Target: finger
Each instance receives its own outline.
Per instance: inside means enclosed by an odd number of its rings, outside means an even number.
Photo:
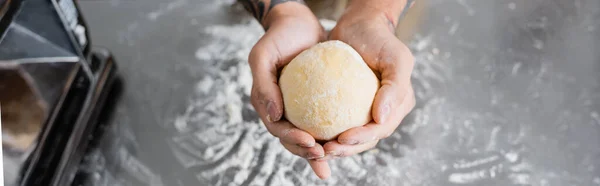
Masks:
[[[282,96],[279,88],[277,85],[274,72],[275,66],[271,66],[266,62],[254,62],[257,60],[263,60],[265,54],[256,54],[256,52],[251,54],[250,60],[251,58],[253,77],[254,81],[251,96],[251,102],[269,132],[287,143],[310,147],[314,146],[315,142],[314,138],[307,133],[298,129],[286,121],[280,121],[283,112],[282,101]]]
[[[372,112],[373,118],[375,122],[380,124],[385,123],[393,114],[398,114],[398,110],[405,101],[404,98],[408,97],[405,95],[412,94],[410,78],[414,63],[414,59],[409,49],[398,40],[396,39],[385,44],[379,53],[379,60],[377,63],[377,67],[381,74],[381,86],[375,97]],[[391,121],[395,123],[399,121]]]
[[[310,147],[314,146],[315,142],[314,138],[310,134],[298,129],[286,121],[280,121],[283,114],[282,96],[279,88],[277,84],[276,71],[276,67],[273,63],[268,61],[272,60],[268,53],[262,53],[261,44],[257,44],[253,49],[250,55],[249,60],[253,75],[253,86],[251,96],[251,102],[263,122],[270,133],[286,142],[287,143]]]
[[[285,148],[293,154],[301,157],[306,158],[309,164],[317,176],[321,179],[326,179],[331,176],[331,171],[327,161],[323,159],[325,157],[323,147],[317,143],[314,147],[308,148],[290,144],[280,141]],[[317,158],[311,158],[315,156]]]
[[[349,145],[366,143],[389,137],[395,130],[401,122],[404,117],[411,111],[415,104],[414,92],[410,86],[409,88],[408,94],[405,94],[405,98],[401,99],[404,101],[397,107],[393,107],[391,111],[389,120],[384,123],[370,123],[363,126],[355,127],[347,130],[340,134],[337,141],[342,144],[347,144]]]
[[[281,121],[266,123],[264,124],[269,132],[276,137],[277,137],[283,142],[300,146],[305,147],[313,147],[317,144],[313,136],[306,132],[301,130],[294,126],[286,120],[281,120]]]
[[[322,146],[318,144],[312,147],[302,147],[294,144],[290,144],[280,140],[280,143],[289,151],[293,154],[301,157],[307,159],[311,160],[321,158],[325,156],[324,151]]]
[[[283,106],[281,93],[277,83],[277,70],[276,63],[277,57],[269,51],[263,42],[259,41],[254,47],[251,52],[248,59],[252,73],[253,81],[253,85],[251,93],[251,102],[252,104],[264,123],[269,123],[280,120],[283,114]]]
[[[327,161],[317,160],[308,160],[308,162],[311,167],[315,173],[320,179],[324,180],[330,177],[331,175],[331,171]]]
[[[410,83],[406,85],[392,84],[386,84],[382,85],[376,94],[374,99],[374,103],[372,113],[374,121],[378,124],[393,123],[399,123],[403,117],[412,109],[415,103],[414,98],[414,93],[412,89],[412,85]],[[402,117],[396,117],[400,114]]]
[[[340,157],[344,157],[354,155],[365,151],[373,148],[378,142],[378,140],[374,140],[376,141],[372,141],[365,143],[356,145],[352,145],[342,144],[336,141],[331,141],[325,144],[324,147],[327,156]]]

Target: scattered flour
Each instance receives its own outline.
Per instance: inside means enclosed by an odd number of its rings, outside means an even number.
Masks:
[[[534,168],[521,153],[522,140],[529,130],[520,126],[518,134],[510,133],[513,129],[505,125],[509,121],[496,115],[477,110],[471,110],[439,96],[440,91],[449,91],[448,85],[453,83],[454,73],[443,60],[450,60],[451,54],[433,43],[433,35],[422,37],[417,36],[417,40],[408,46],[413,50],[417,62],[412,75],[417,100],[423,100],[393,135],[379,142],[376,148],[358,155],[331,161],[332,177],[326,181],[319,180],[304,160],[286,151],[264,127],[249,102],[252,80],[247,58],[250,50],[264,32],[260,25],[250,17],[238,24],[208,26],[202,32],[213,39],[195,52],[198,63],[207,64],[206,76],[199,78],[195,91],[186,110],[173,121],[173,127],[178,131],[168,143],[179,163],[196,176],[199,181],[208,185],[426,185],[472,184],[481,185],[502,180],[503,185],[521,185],[545,179],[531,173]],[[335,26],[335,21],[319,20],[326,30]],[[467,11],[474,14],[466,3],[460,1]],[[467,78],[460,81],[472,81]]]
[[[513,184],[524,185],[530,185],[531,183],[530,178],[532,177],[528,174],[510,174],[509,177],[511,180]]]
[[[516,8],[516,4],[514,2],[510,2],[508,5],[508,8],[511,10],[515,10]]]
[[[145,165],[137,159],[131,155],[129,151],[123,147],[118,150],[118,157],[121,161],[119,162],[124,170],[129,174],[136,178],[138,180],[150,186],[163,186],[160,176],[153,172]]]
[[[596,112],[591,112],[590,115],[595,123],[600,126],[600,115]]]
[[[491,150],[496,149],[496,145],[498,133],[500,131],[500,127],[499,126],[495,126],[492,130],[489,141],[488,145],[486,146],[486,150],[489,151],[493,151]]]
[[[84,156],[82,164],[78,170],[88,176],[84,176],[76,179],[85,183],[78,183],[81,185],[108,186],[135,185],[160,186],[165,185],[159,171],[153,169],[136,157],[134,147],[138,145],[133,133],[131,126],[126,123],[120,123],[115,125],[108,125],[100,143],[97,148],[92,148],[90,152]]]
[[[174,120],[173,125],[178,132],[168,143],[179,163],[195,174],[200,181],[212,185],[379,185],[434,185],[434,178],[440,174],[436,153],[429,148],[417,150],[401,144],[398,150],[403,151],[402,158],[398,157],[398,151],[393,149],[375,149],[356,156],[330,161],[333,176],[327,181],[318,180],[304,159],[291,154],[280,145],[277,139],[270,134],[256,116],[252,107],[248,102],[253,80],[246,59],[252,47],[264,32],[258,23],[249,18],[236,25],[217,25],[206,27],[204,33],[211,36],[214,40],[198,50],[195,54],[199,62],[209,64],[208,74],[197,83],[195,89],[196,95],[192,98],[186,111]],[[382,147],[389,143],[397,143],[402,135],[394,135],[382,142]],[[335,22],[320,20],[325,27],[334,27]],[[433,72],[424,76],[435,75]]]
[[[432,37],[434,36],[429,35],[429,36],[422,38],[421,38],[414,44],[413,48],[418,52],[418,51],[422,51],[428,47],[431,43],[432,41]]]
[[[488,157],[482,159],[478,159],[473,161],[467,162],[461,162],[453,164],[453,167],[456,169],[462,169],[474,167],[489,163],[495,161],[499,159],[500,158],[496,155]]]
[[[486,178],[486,174],[485,170],[478,170],[480,171],[476,171],[465,173],[453,173],[448,177],[448,181],[452,183],[461,184],[473,183],[473,182],[481,180]]]
[[[4,150],[2,159],[3,165],[3,170],[17,170],[21,167],[24,162],[24,160],[18,156],[12,156],[5,151]],[[17,185],[19,178],[19,176],[18,171],[4,171],[3,174],[3,183],[9,186],[13,185]]]
[[[196,85],[196,93],[199,94],[208,94],[214,83],[214,80],[210,77],[206,77]]]
[[[513,163],[517,161],[519,157],[519,154],[515,152],[509,152],[504,155],[504,156],[508,161],[513,162]]]
[[[147,14],[147,18],[152,21],[154,21],[161,16],[179,7],[180,7],[184,6],[187,2],[187,0],[177,0],[169,3],[165,6],[160,7],[158,10],[151,12]]]
[[[460,24],[461,23],[457,22],[453,24],[450,28],[448,32],[448,35],[452,35],[451,36],[455,34],[458,29],[460,25]]]
[[[193,98],[185,113],[181,114],[173,123],[180,133],[172,138],[170,145],[179,162],[195,174],[199,180],[216,185],[423,185],[439,185],[439,176],[448,175],[447,182],[458,184],[472,183],[500,176],[506,178],[507,174],[503,167],[513,165],[514,154],[505,155],[498,152],[496,141],[508,141],[506,134],[501,133],[500,127],[482,128],[478,125],[487,121],[501,121],[501,119],[471,111],[458,110],[443,98],[435,97],[434,90],[444,88],[452,72],[446,70],[445,64],[432,62],[438,58],[439,50],[424,50],[431,46],[431,36],[422,38],[411,46],[422,52],[416,53],[417,62],[413,75],[416,94],[419,100],[430,100],[420,108],[416,108],[413,113],[414,121],[409,124],[403,124],[395,134],[379,143],[376,149],[355,156],[331,161],[332,178],[324,182],[317,178],[305,161],[286,151],[273,136],[269,134],[254,113],[252,106],[248,102],[252,80],[247,58],[251,48],[263,33],[262,28],[251,18],[236,25],[216,25],[207,27],[203,33],[213,36],[214,41],[197,50],[196,55],[199,62],[209,64],[208,74],[200,80],[196,87],[197,96]],[[465,151],[479,153],[475,159],[460,161],[440,169],[446,162],[440,160],[438,154],[459,154]],[[488,151],[473,151],[477,141],[488,141],[479,147]],[[487,133],[478,135],[475,131],[487,130]],[[450,143],[456,143],[451,149],[447,148]],[[410,140],[417,144],[404,143]],[[245,34],[239,34],[242,29]],[[524,180],[515,180],[519,183]]]

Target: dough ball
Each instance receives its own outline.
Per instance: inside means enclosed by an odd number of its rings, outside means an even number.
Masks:
[[[282,70],[279,82],[283,98],[285,115],[286,119],[299,128],[309,133],[318,140],[333,140],[341,133],[351,128],[364,125],[372,120],[371,111],[373,101],[380,84],[379,80],[374,73],[367,65],[359,54],[349,45],[340,41],[327,41],[318,44],[302,52],[297,56]]]

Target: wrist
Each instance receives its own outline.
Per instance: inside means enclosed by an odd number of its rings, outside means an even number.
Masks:
[[[352,0],[349,5],[347,11],[348,13],[353,12],[351,13],[356,13],[364,15],[365,14],[370,14],[376,16],[378,14],[385,17],[395,28],[399,22],[399,18],[402,12],[407,5],[408,0]]]
[[[273,24],[289,18],[299,18],[311,20],[318,21],[310,9],[301,1],[288,1],[290,2],[285,2],[273,7],[267,14],[262,24],[266,31],[272,24]]]

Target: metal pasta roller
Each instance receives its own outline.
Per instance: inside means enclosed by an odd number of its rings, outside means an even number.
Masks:
[[[70,185],[88,142],[87,138],[96,124],[96,120],[116,74],[116,68],[111,55],[106,49],[91,46],[88,28],[74,0],[0,0],[0,101],[5,185]]]

